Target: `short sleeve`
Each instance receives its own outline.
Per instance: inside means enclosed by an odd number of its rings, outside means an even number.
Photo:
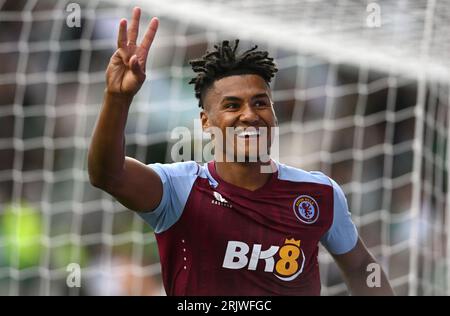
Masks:
[[[163,164],[157,163],[147,165],[157,173],[161,180],[163,188],[163,192],[161,200],[158,206],[153,210],[149,212],[138,212],[137,214],[152,227],[155,233],[161,233],[165,231],[178,221],[182,214],[191,190],[199,171],[199,166],[196,162],[191,161],[187,162],[180,162],[168,164]]]
[[[334,196],[334,213],[332,226],[330,228],[321,239],[321,242],[330,253],[338,255],[347,253],[355,247],[358,239],[358,233],[356,227],[351,218],[351,215],[348,209],[348,205],[343,191],[340,187],[334,180],[330,179],[333,186]]]

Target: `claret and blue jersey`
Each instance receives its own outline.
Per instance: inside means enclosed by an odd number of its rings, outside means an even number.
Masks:
[[[351,219],[344,193],[334,180],[319,172],[308,172],[274,161],[277,168],[265,185],[254,191],[238,187],[222,180],[216,172],[214,160],[203,165],[192,161],[167,164],[153,164],[149,165],[159,176],[163,184],[162,200],[156,209],[151,212],[138,214],[154,228],[160,255],[164,286],[168,295],[320,295],[320,281],[318,261],[318,245],[320,241],[332,254],[343,254],[353,249],[358,239],[357,231]]]

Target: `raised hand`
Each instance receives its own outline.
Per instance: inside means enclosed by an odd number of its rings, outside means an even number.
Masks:
[[[146,76],[145,72],[148,53],[158,28],[159,21],[156,17],[152,18],[142,41],[138,47],[137,40],[139,29],[139,23],[141,12],[140,8],[134,8],[130,27],[127,31],[127,19],[120,20],[118,39],[117,44],[118,48],[111,58],[106,71],[106,77],[107,91],[110,93],[117,93],[125,95],[134,96],[138,91],[145,80]]]

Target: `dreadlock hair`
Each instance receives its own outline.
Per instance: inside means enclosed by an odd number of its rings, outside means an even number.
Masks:
[[[228,40],[224,40],[222,44],[214,45],[215,51],[208,52],[200,58],[189,61],[194,72],[198,73],[196,77],[191,79],[189,84],[195,84],[195,95],[199,102],[199,107],[204,108],[202,101],[202,97],[207,89],[217,80],[231,75],[250,74],[255,74],[261,76],[268,85],[271,79],[278,70],[275,65],[272,58],[268,57],[268,51],[255,51],[258,46],[256,45],[238,56],[236,53],[240,39],[236,39],[233,49],[230,45]]]

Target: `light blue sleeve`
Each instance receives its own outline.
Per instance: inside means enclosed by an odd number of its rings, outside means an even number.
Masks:
[[[321,239],[321,242],[330,253],[338,255],[347,253],[355,247],[358,239],[358,233],[356,227],[353,222],[348,207],[347,201],[344,193],[338,184],[334,180],[330,179],[333,186],[334,196],[334,216],[332,225],[330,228]]]
[[[159,175],[163,186],[163,191],[162,198],[157,208],[150,212],[138,212],[137,214],[152,227],[155,233],[162,233],[171,227],[181,216],[186,203],[193,185],[197,177],[200,165],[193,161],[181,162],[165,164],[156,163],[148,165]]]

